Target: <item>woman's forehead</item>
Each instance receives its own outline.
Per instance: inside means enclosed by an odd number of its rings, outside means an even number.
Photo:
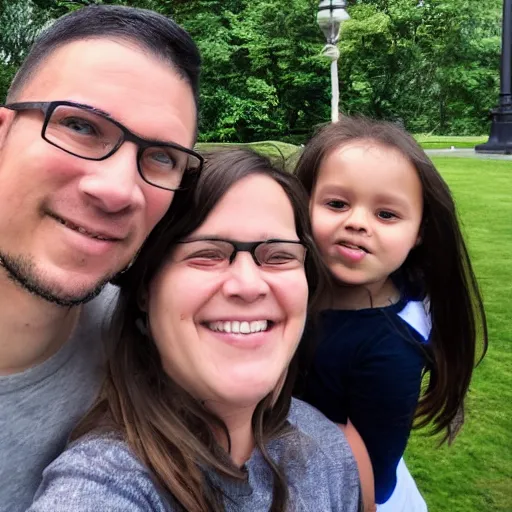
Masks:
[[[295,216],[291,201],[279,183],[267,176],[255,174],[244,178],[232,186],[220,200],[210,213],[203,224],[193,234],[200,235],[215,234],[242,240],[262,240],[272,238],[296,236]]]

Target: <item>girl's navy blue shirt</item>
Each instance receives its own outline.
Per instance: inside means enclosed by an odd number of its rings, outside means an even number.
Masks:
[[[406,447],[419,397],[422,375],[426,362],[426,344],[430,331],[430,321],[422,302],[403,298],[398,303],[387,307],[358,310],[327,310],[322,313],[320,324],[321,341],[315,354],[315,360],[306,380],[304,399],[317,408],[334,422],[345,424],[349,418],[362,437],[369,453],[374,471],[376,503],[384,503],[389,499],[396,485],[396,469]]]

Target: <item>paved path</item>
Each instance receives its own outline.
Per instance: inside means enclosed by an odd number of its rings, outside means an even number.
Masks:
[[[495,154],[485,153],[476,153],[474,149],[468,148],[462,149],[428,149],[424,151],[430,156],[435,156],[467,158],[483,159],[502,160],[512,160],[512,155]]]

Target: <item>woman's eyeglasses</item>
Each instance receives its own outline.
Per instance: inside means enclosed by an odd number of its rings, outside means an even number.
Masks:
[[[264,241],[244,242],[206,237],[189,239],[178,242],[180,246],[178,257],[180,261],[186,260],[201,266],[222,269],[228,268],[235,259],[238,252],[249,252],[257,266],[272,269],[292,269],[304,266],[307,249],[301,241],[273,239]]]

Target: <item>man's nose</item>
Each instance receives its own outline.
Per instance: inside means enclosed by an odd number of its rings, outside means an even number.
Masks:
[[[85,175],[81,180],[80,188],[83,193],[87,195],[90,201],[101,210],[107,213],[118,213],[142,205],[144,198],[140,185],[141,181],[137,166],[137,146],[127,142],[120,147],[118,151],[104,161],[92,162],[94,169],[91,173]]]

